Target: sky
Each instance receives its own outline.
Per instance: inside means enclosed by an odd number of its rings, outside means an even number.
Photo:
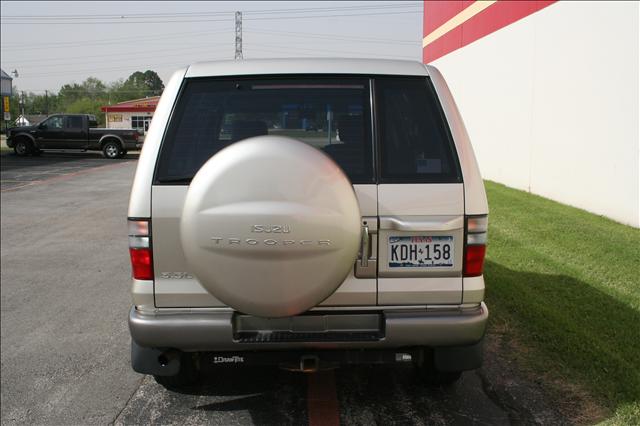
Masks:
[[[234,59],[235,43],[235,11],[243,12],[243,55],[245,59],[287,57],[358,57],[404,59],[421,61],[422,19],[423,1],[398,0],[394,1],[298,1],[270,2],[260,1],[204,2],[145,1],[113,2],[0,1],[0,61],[2,69],[8,73],[17,70],[19,76],[12,83],[20,90],[42,93],[46,90],[56,92],[64,84],[82,81],[91,75],[107,82],[125,79],[135,71],[155,70],[166,84],[173,71],[195,62]]]

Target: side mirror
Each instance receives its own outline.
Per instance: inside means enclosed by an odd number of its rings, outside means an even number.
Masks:
[[[41,124],[37,127],[42,130],[46,130],[47,128],[47,124]]]

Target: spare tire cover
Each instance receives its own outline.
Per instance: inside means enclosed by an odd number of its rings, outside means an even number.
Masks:
[[[291,316],[305,311],[323,301],[339,287],[353,266],[359,249],[360,235],[360,211],[352,185],[338,165],[321,151],[296,140],[278,136],[259,136],[236,143],[222,150],[206,162],[193,178],[187,193],[180,224],[182,246],[189,269],[210,293],[229,306],[244,313],[266,317]]]

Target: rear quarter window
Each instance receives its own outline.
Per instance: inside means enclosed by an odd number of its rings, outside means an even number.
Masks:
[[[378,124],[380,183],[457,183],[462,181],[457,155],[447,122],[430,80],[424,77],[378,77],[375,82],[376,104],[376,119]]]

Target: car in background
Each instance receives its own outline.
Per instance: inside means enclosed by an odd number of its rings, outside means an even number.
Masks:
[[[140,149],[142,145],[139,133],[132,129],[114,129],[98,128],[95,116],[87,114],[55,114],[35,125],[12,128],[7,131],[7,146],[14,149],[17,156],[38,155],[43,151],[51,149],[60,150],[101,151],[106,158],[115,159],[124,156],[128,150]]]

